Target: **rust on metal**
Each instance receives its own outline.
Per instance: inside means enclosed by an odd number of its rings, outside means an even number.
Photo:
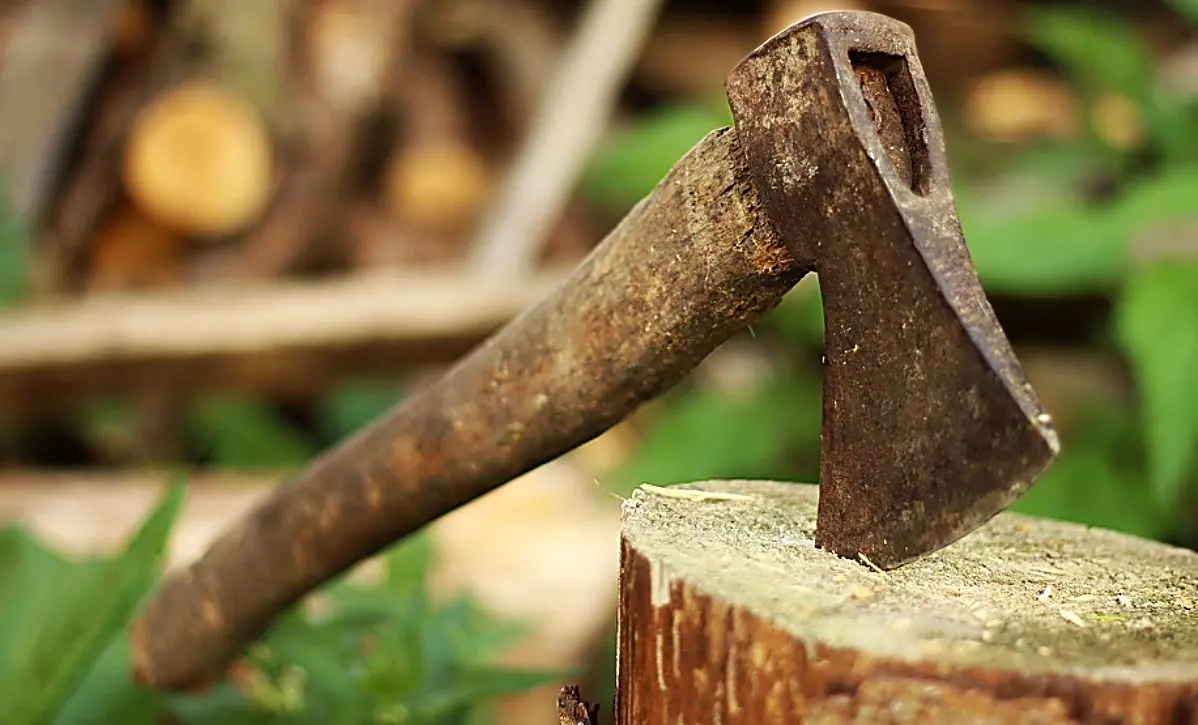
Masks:
[[[773,37],[736,67],[727,84],[740,145],[753,183],[778,234],[800,264],[818,273],[826,317],[818,545],[853,559],[862,554],[880,567],[895,567],[955,541],[1006,507],[1040,476],[1058,451],[1057,436],[1015,357],[979,283],[962,234],[952,196],[940,124],[909,26],[876,13],[819,14]]]

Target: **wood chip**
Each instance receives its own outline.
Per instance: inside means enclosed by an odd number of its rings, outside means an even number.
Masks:
[[[872,562],[863,552],[858,552],[858,558],[860,562],[877,573],[885,576],[888,573]]]
[[[663,487],[645,483],[640,485],[640,489],[653,494],[665,497],[700,502],[723,501],[743,501],[752,500],[751,496],[741,494],[722,492],[712,492],[672,487]]]

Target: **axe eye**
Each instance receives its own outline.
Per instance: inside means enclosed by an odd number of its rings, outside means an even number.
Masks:
[[[930,163],[925,136],[925,124],[918,95],[905,57],[873,52],[850,51],[849,61],[857,77],[865,103],[886,153],[898,177],[907,188],[919,195],[926,194]]]

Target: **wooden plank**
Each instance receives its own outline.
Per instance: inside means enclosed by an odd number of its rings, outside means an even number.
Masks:
[[[483,281],[454,272],[378,272],[322,281],[206,286],[153,294],[92,295],[82,300],[20,308],[0,314],[0,408],[47,409],[57,400],[165,386],[192,390],[215,386],[246,387],[268,392],[329,384],[331,376],[398,373],[425,366],[451,362],[550,291],[564,278],[564,272],[549,270],[530,279]]]

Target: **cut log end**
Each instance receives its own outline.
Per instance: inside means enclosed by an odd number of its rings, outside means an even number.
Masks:
[[[1161,723],[1198,722],[1198,554],[1106,531],[1005,513],[958,543],[888,574],[814,548],[817,487],[774,483],[720,481],[689,486],[718,496],[684,496],[677,490],[640,490],[624,504],[617,723],[650,725],[676,722],[769,723]]]

